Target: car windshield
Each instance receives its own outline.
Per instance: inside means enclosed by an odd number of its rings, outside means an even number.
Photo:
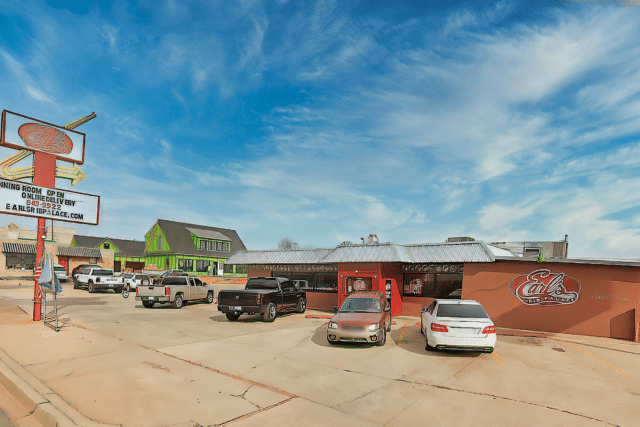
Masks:
[[[481,305],[459,304],[439,304],[437,312],[437,317],[471,318],[480,319],[488,319],[489,317],[484,309]]]
[[[381,313],[381,304],[379,299],[375,298],[347,298],[344,302],[339,311],[340,312],[362,312]]]
[[[109,270],[106,270],[102,269],[103,270],[93,270],[93,275],[102,276],[109,276],[113,275],[113,271]]]
[[[266,279],[249,279],[244,289],[276,289],[278,288],[276,280]]]
[[[66,272],[66,271],[65,267],[54,267],[54,271],[59,272]]]
[[[125,273],[121,275],[125,278],[132,278],[133,276],[133,275],[129,273]]]
[[[145,280],[150,280],[150,276],[146,275],[143,275],[135,277],[138,279]]]

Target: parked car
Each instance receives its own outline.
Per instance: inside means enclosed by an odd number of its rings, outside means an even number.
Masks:
[[[74,276],[74,289],[82,288],[86,288],[90,294],[100,290],[108,290],[110,289],[117,293],[121,293],[124,287],[122,277],[118,276],[115,276],[112,270],[101,267],[85,267]]]
[[[171,270],[166,270],[161,273],[158,275],[153,276],[152,280],[154,284],[158,284],[159,285],[165,277],[176,277],[187,276],[187,273],[180,269],[169,269]]]
[[[125,289],[129,292],[136,289],[138,285],[151,285],[152,283],[150,276],[146,274],[136,273],[124,273],[120,276],[123,278],[123,284]]]
[[[241,314],[262,314],[263,321],[270,322],[274,321],[278,313],[282,312],[293,311],[300,313],[304,313],[306,309],[306,293],[297,288],[287,278],[277,277],[253,277],[248,279],[244,290],[223,290],[218,293],[218,310],[224,313],[229,321],[237,321]]]
[[[480,303],[473,300],[450,300],[436,299],[426,308],[422,307],[421,324],[421,331],[425,336],[425,348],[429,351],[434,349],[448,349],[493,352],[496,342],[496,332],[494,324]]]
[[[327,339],[330,344],[335,344],[339,342],[359,342],[374,343],[382,347],[386,342],[386,333],[390,332],[392,322],[390,305],[381,291],[357,291],[346,298],[337,312],[330,321],[327,328]]]
[[[203,282],[197,277],[184,276],[168,276],[162,279],[161,285],[150,284],[137,286],[135,299],[142,302],[144,308],[151,308],[156,304],[164,304],[169,303],[174,308],[178,309],[183,307],[186,302],[191,301],[203,301],[208,304],[213,303],[214,297],[214,290],[212,286]]]
[[[80,264],[72,269],[70,276],[72,278],[74,278],[78,272],[84,268],[88,267],[97,268],[101,268],[103,267],[97,264]]]
[[[60,283],[61,282],[66,282],[68,279],[66,269],[63,265],[55,264],[53,268],[54,269],[54,273],[57,277]]]

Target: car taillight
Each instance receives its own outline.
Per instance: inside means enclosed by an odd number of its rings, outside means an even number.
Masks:
[[[140,288],[136,287],[136,295],[138,295],[138,289]]]
[[[492,326],[488,326],[483,329],[482,333],[485,334],[496,333],[495,327],[493,324]]]
[[[165,287],[165,295],[170,295],[170,289],[169,287]]]
[[[437,323],[432,323],[431,326],[431,330],[437,332],[448,332],[448,328],[444,325],[436,324]]]

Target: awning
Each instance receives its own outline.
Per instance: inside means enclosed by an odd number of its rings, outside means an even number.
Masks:
[[[2,251],[5,253],[29,254],[36,254],[36,248],[35,244],[18,243],[10,242],[3,242],[2,247]]]
[[[78,247],[62,246],[57,246],[57,255],[60,256],[76,257],[95,258],[101,258],[101,253],[99,249],[93,248]]]

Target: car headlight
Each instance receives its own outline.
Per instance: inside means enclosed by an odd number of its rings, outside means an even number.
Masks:
[[[371,324],[368,329],[371,331],[376,331],[374,330],[378,329],[378,325],[377,323],[375,324]]]
[[[328,325],[328,328],[331,329],[337,329],[338,327],[337,323],[336,322],[332,322],[330,321]]]

